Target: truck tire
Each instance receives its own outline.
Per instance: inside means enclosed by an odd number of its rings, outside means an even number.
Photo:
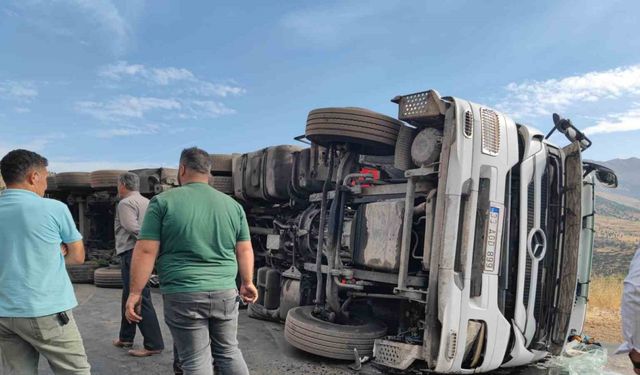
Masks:
[[[211,172],[214,176],[218,174],[227,175],[231,175],[232,171],[232,162],[233,156],[229,154],[210,154],[211,168]]]
[[[86,189],[91,188],[90,173],[86,172],[65,172],[63,173],[58,173],[55,177],[57,185],[59,189]]]
[[[308,116],[305,134],[308,139],[315,143],[326,147],[333,143],[350,143],[357,152],[368,155],[393,155],[398,133],[403,123],[390,117],[366,109],[349,107],[347,108],[324,108],[312,110]]]
[[[297,348],[310,353],[329,358],[345,360],[354,359],[354,347],[360,356],[372,356],[373,352],[374,341],[384,336],[387,330],[386,326],[382,323],[372,319],[366,319],[360,320],[356,318],[349,324],[343,325],[324,321],[317,318],[313,315],[314,306],[304,306],[290,309],[285,323],[285,338],[289,344]]]
[[[80,265],[66,265],[67,272],[72,283],[94,283],[94,274],[95,270],[99,267],[96,263],[91,263],[87,262]]]
[[[96,269],[94,275],[94,283],[96,287],[109,288],[122,288],[123,285],[122,282],[121,270],[119,266],[108,266],[110,267],[100,268]]]
[[[117,188],[119,176],[128,171],[122,170],[99,170],[91,173],[90,178],[91,187],[95,189],[106,188]]]
[[[226,194],[233,195],[234,191],[233,186],[233,178],[228,176],[211,176],[209,179],[209,184],[217,190]]]

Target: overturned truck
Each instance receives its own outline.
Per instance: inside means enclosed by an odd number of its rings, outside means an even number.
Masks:
[[[326,108],[310,111],[302,140],[310,147],[278,146],[213,161],[228,163],[227,175],[216,177],[225,182],[221,187],[238,199],[246,209],[256,258],[259,301],[248,308],[251,317],[284,321],[286,341],[302,350],[329,358],[352,359],[356,356],[374,356],[377,364],[402,371],[414,365],[444,373],[472,373],[527,364],[560,352],[568,336],[581,333],[585,314],[593,245],[594,181],[613,187],[618,183],[613,171],[582,160],[581,153],[592,144],[570,121],[555,115],[553,131],[546,135],[488,107],[429,91],[393,98],[399,107],[398,120],[361,108]],[[562,149],[547,140],[555,129],[565,134],[570,143]]]

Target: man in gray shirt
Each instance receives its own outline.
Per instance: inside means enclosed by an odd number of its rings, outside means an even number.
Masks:
[[[152,303],[150,289],[145,287],[142,294],[141,313],[143,320],[138,323],[129,323],[125,316],[125,305],[129,295],[130,273],[132,254],[149,201],[139,193],[139,178],[136,174],[128,172],[119,176],[118,193],[121,199],[117,206],[115,218],[115,227],[116,251],[121,260],[123,286],[121,312],[121,324],[119,338],[113,341],[113,345],[122,348],[128,348],[132,347],[136,331],[136,324],[139,328],[144,338],[143,349],[129,350],[130,355],[140,357],[148,356],[160,353],[164,348],[163,340],[155,310]]]

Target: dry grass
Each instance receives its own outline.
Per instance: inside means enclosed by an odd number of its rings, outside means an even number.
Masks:
[[[624,275],[615,275],[613,276],[604,276],[606,277],[599,276],[592,278],[590,285],[589,298],[589,303],[590,307],[594,307],[619,311],[622,297]]]
[[[583,332],[599,341],[611,343],[622,343],[620,308],[622,296],[624,275],[616,275],[614,276],[597,276],[592,279],[590,285],[589,301],[586,320]]]

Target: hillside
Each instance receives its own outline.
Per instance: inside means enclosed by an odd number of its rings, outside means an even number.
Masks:
[[[640,159],[636,158],[618,159],[600,163],[614,170],[618,176],[620,186],[616,189],[608,189],[601,186],[596,186],[596,228],[594,245],[595,249],[593,264],[593,273],[600,275],[607,275],[626,274],[629,263],[640,243]]]
[[[640,201],[638,192],[640,192],[640,159],[629,159],[623,160],[618,159],[603,163],[612,169],[618,174],[620,186],[618,189],[608,189],[596,184],[596,211],[595,250],[593,260],[593,274],[591,279],[588,311],[584,329],[585,333],[604,342],[617,343],[622,342],[620,312],[620,307],[623,285],[622,281],[628,271],[628,266],[640,242]]]
[[[629,263],[640,241],[640,209],[607,199],[598,193],[596,200],[596,227],[594,244],[595,250],[593,261],[593,273],[601,275],[608,275],[623,274],[627,272]]]
[[[640,199],[640,158],[630,158],[626,159],[615,159],[600,163],[612,169],[618,174],[619,186],[615,191],[616,194],[633,198]]]

